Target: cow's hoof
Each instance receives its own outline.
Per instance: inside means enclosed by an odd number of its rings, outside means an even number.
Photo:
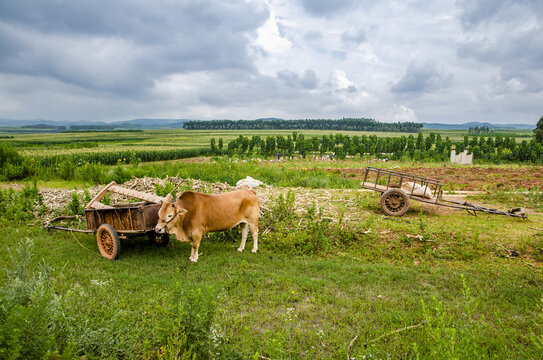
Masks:
[[[237,251],[239,252],[241,252],[245,249],[241,248],[238,248]]]
[[[258,249],[253,249],[252,248],[251,253],[256,253]]]
[[[197,259],[189,258],[189,261],[195,263],[197,262]]]

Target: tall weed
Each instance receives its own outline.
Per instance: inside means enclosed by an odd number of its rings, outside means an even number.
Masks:
[[[16,191],[11,188],[5,190],[0,188],[0,222],[4,222],[6,221],[19,223],[28,221],[34,218],[34,213],[42,213],[46,210],[43,204],[41,195],[39,194],[35,181],[33,186],[25,186],[21,191]]]
[[[492,343],[487,336],[487,326],[483,317],[478,315],[478,303],[472,295],[471,290],[468,286],[463,275],[461,275],[463,300],[459,305],[461,313],[456,315],[446,309],[443,303],[434,298],[433,304],[427,305],[422,301],[423,320],[425,324],[422,336],[424,342],[412,344],[416,359],[424,358],[441,359],[465,359],[500,358],[499,354],[492,347]]]

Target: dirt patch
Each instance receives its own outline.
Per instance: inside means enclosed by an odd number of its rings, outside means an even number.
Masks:
[[[12,184],[0,184],[0,188],[5,190],[11,188],[16,191],[22,190],[24,187],[24,185],[14,183]]]
[[[305,215],[308,209],[314,205],[317,211],[324,217],[336,221],[359,221],[366,218],[373,213],[381,213],[378,196],[368,198],[367,194],[370,190],[360,189],[320,189],[298,188],[285,188],[269,186],[262,186],[254,189],[260,199],[263,212],[271,210],[273,204],[280,195],[286,196],[289,191],[293,191],[295,195],[294,211],[299,215]],[[210,183],[193,179],[184,179],[171,177],[164,179],[144,177],[146,178],[134,178],[122,185],[126,188],[154,194],[156,185],[164,185],[168,182],[178,185],[181,189],[190,189],[200,192],[217,194],[235,190],[235,188],[225,183]],[[40,192],[43,198],[43,203],[51,212],[44,217],[63,214],[66,208],[72,199],[72,193],[76,192],[85,206],[86,202],[83,199],[84,190],[75,189],[63,189],[41,188]],[[457,210],[445,207],[430,205],[419,202],[412,202],[412,206],[429,213],[440,214],[449,214]],[[112,193],[111,198],[111,204],[127,203],[132,199]],[[92,198],[105,187],[101,185],[86,189]],[[465,195],[458,195],[452,196],[448,195],[447,198],[462,201]]]
[[[161,179],[145,177],[146,178],[134,178],[121,185],[126,188],[153,194],[155,193],[155,185],[159,185],[164,186],[168,181],[183,190],[190,189],[200,192],[213,193],[220,193],[232,190],[231,186],[225,183],[209,183],[193,179],[184,179],[169,177],[165,179]],[[66,208],[72,199],[72,193],[75,192],[79,195],[80,200],[83,200],[84,190],[65,189],[40,188],[39,192],[42,196],[44,205],[52,211],[60,211]],[[111,194],[111,204],[127,203],[131,198],[116,194]],[[104,187],[102,184],[88,189],[87,190],[91,198],[100,192]]]
[[[496,168],[468,167],[464,168],[456,167],[420,167],[398,168],[392,170],[424,177],[428,177],[439,180],[444,186],[444,190],[456,190],[477,191],[493,189],[515,189],[522,188],[526,189],[543,188],[543,167],[532,166],[528,167],[524,166],[517,168]],[[359,168],[345,168],[335,169],[331,168],[325,170],[332,172],[341,174],[350,178],[363,180],[364,170]]]

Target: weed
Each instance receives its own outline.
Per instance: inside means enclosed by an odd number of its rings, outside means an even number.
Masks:
[[[38,191],[35,182],[32,187],[26,186],[20,191],[16,191],[11,188],[5,190],[0,188],[0,221],[7,221],[19,223],[28,221],[34,218],[34,213],[43,213],[45,210],[41,196]]]
[[[16,358],[30,359],[53,358],[61,354],[67,359],[75,355],[74,348],[71,344],[58,345],[58,335],[54,330],[54,320],[52,315],[60,305],[59,297],[54,294],[50,286],[50,269],[43,263],[33,275],[29,270],[29,265],[32,255],[32,241],[27,240],[20,243],[15,255],[10,254],[14,270],[7,269],[8,278],[6,283],[0,290],[0,358],[18,359]]]
[[[460,316],[456,316],[445,308],[443,303],[434,298],[432,306],[427,306],[422,300],[423,320],[425,324],[423,334],[424,342],[419,344],[413,344],[413,350],[417,359],[421,357],[425,358],[458,359],[499,358],[498,354],[492,352],[485,335],[486,327],[483,317],[477,317],[478,303],[472,295],[471,290],[467,285],[464,276],[461,275],[463,300],[460,306],[462,312]]]
[[[177,190],[174,190],[175,186],[174,184],[168,181],[163,185],[157,184],[154,185],[156,195],[164,197],[168,194],[171,193],[174,198],[178,197],[177,196]]]
[[[70,202],[68,203],[66,212],[71,215],[83,215],[84,213],[84,208],[81,203],[78,195],[76,191],[72,191],[72,198]]]
[[[543,296],[542,296],[538,305],[539,309],[536,319],[534,319],[534,331],[531,332],[530,337],[533,343],[537,350],[543,353]]]

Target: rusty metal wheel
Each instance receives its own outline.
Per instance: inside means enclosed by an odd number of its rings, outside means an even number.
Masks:
[[[97,235],[97,242],[99,250],[101,255],[111,260],[117,259],[120,252],[120,242],[119,237],[115,229],[109,224],[103,224],[98,228]]]
[[[407,211],[409,207],[409,198],[402,190],[398,189],[389,189],[382,194],[380,201],[381,207],[384,213],[391,216],[400,216],[404,215]]]
[[[170,240],[170,235],[167,233],[161,234],[154,232],[149,232],[148,234],[148,238],[155,244],[160,247],[166,247]]]

